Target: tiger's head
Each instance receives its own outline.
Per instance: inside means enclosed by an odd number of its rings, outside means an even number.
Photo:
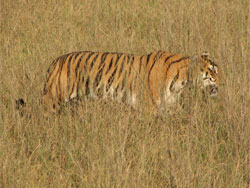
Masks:
[[[204,90],[208,92],[211,97],[213,97],[217,95],[218,94],[219,86],[218,67],[210,58],[208,53],[206,52],[205,52],[200,55],[201,56],[195,55],[192,59],[191,67],[193,67],[192,69],[194,69],[194,67],[192,66],[195,66],[195,70],[191,71],[192,73],[193,74],[195,71],[195,73],[197,77],[196,82],[197,80],[200,84],[200,87]],[[192,77],[195,76],[193,75],[192,75]],[[198,62],[198,67],[197,65]]]

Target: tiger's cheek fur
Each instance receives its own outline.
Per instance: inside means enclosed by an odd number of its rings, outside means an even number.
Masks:
[[[203,85],[203,89],[209,92],[211,97],[212,97],[216,96],[218,92],[219,84],[217,75],[218,71],[217,73],[217,67],[215,68],[210,68],[203,72],[202,75]]]

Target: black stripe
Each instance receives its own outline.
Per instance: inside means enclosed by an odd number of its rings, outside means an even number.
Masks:
[[[75,60],[76,60],[79,55],[82,55],[82,52],[78,52],[76,53],[75,54]],[[78,63],[78,61],[75,61],[73,63]]]
[[[112,57],[108,68],[106,71],[106,74],[109,72],[113,64],[113,61],[114,57]]]
[[[62,62],[65,62],[66,60],[72,53],[68,53],[70,54],[63,55],[61,59]]]
[[[129,65],[127,66],[129,66],[128,77],[130,76],[132,67],[134,62],[134,56],[132,56],[132,58],[131,62],[129,62],[130,58],[128,61]]]
[[[97,54],[95,52],[91,52],[86,59],[84,63],[84,64],[88,64],[88,60],[95,54]]]
[[[176,56],[175,55],[171,55],[167,57],[164,62],[165,63],[172,57]]]
[[[208,59],[208,62],[213,66],[217,66],[212,60]]]
[[[108,56],[109,52],[107,52],[103,54],[101,58],[101,61],[98,67],[98,71],[100,69],[103,64],[106,60],[107,56]]]
[[[97,87],[102,77],[102,72],[103,74],[104,67],[102,67],[98,72],[95,78],[94,83],[93,82],[94,87]]]
[[[86,96],[89,95],[90,91],[89,86],[89,75],[84,86],[85,88],[85,94]]]
[[[94,64],[96,60],[99,56],[101,54],[98,53],[92,61],[90,65],[89,70],[91,70],[92,69]]]
[[[150,58],[151,57],[153,53],[151,53],[147,55],[146,66],[148,65]]]
[[[182,61],[189,58],[190,57],[183,57],[178,60],[172,61],[169,65],[166,71],[166,73],[167,73],[170,67],[174,64]]]
[[[114,80],[114,76],[117,70],[117,66],[108,80],[108,88],[106,89],[109,89],[112,84]]]
[[[75,74],[77,75],[78,70],[83,57],[87,54],[81,53],[78,54],[81,55],[82,55],[77,62],[77,64],[75,70]]]
[[[116,61],[114,66],[117,66],[119,60],[122,56],[124,54],[118,54],[117,57]]]

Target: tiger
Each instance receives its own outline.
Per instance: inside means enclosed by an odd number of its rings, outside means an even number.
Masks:
[[[43,92],[43,102],[48,108],[57,109],[63,104],[75,99],[80,100],[83,96],[97,99],[112,100],[129,104],[136,109],[141,99],[155,109],[166,109],[176,103],[186,87],[191,83],[196,85],[203,90],[208,90],[209,95],[213,97],[217,95],[219,88],[219,82],[218,65],[213,62],[206,51],[200,55],[188,56],[161,51],[157,51],[144,55],[140,55],[112,52],[79,51],[81,52],[74,52],[63,55],[55,59],[50,65],[47,71],[47,76]]]

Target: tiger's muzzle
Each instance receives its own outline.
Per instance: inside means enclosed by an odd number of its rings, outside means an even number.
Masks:
[[[213,97],[217,96],[219,90],[218,86],[209,86],[209,93],[211,97]]]

